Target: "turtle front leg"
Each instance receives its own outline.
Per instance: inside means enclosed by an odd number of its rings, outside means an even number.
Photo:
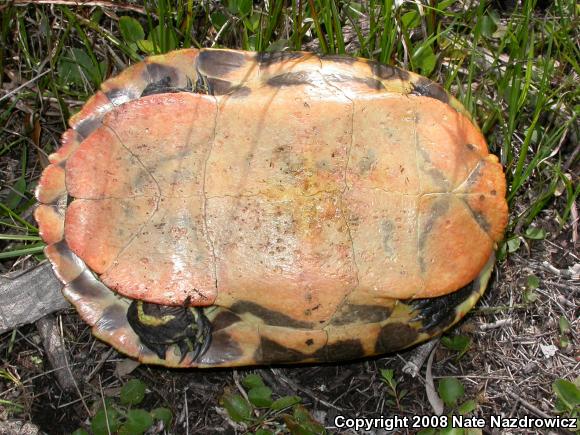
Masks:
[[[156,353],[160,359],[165,360],[167,348],[173,345],[177,345],[181,354],[180,363],[188,353],[192,353],[192,362],[205,354],[211,343],[211,324],[200,307],[173,307],[133,300],[127,312],[127,320],[144,345]]]

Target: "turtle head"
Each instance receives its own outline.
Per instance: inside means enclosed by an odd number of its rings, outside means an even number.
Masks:
[[[189,307],[187,303],[182,306],[168,306],[150,303],[134,299],[128,310],[127,317],[129,323],[141,340],[143,344],[157,354],[160,359],[165,359],[167,348],[176,344],[180,351],[182,361],[188,353],[192,353],[192,360],[194,361],[206,352],[211,342],[211,325],[200,307]]]

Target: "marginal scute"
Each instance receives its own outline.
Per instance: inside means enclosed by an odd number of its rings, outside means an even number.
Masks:
[[[234,72],[244,66],[248,60],[248,55],[245,53],[239,52],[232,50],[221,50],[201,50],[197,60],[197,67],[199,72],[204,75],[211,77],[220,77],[225,76],[232,72]]]
[[[72,252],[65,241],[61,239],[61,241],[46,246],[44,250],[45,254],[50,260],[53,266],[55,273],[64,284],[68,284],[75,279],[86,270],[85,263],[77,255]]]
[[[417,95],[424,96],[436,99],[444,103],[449,103],[449,97],[448,93],[444,90],[442,86],[425,78],[421,78],[413,82],[413,93]]]
[[[70,118],[69,123],[70,127],[76,130],[80,136],[84,139],[96,128],[100,125],[101,120],[104,115],[113,109],[114,105],[104,92],[98,92],[87,101],[81,110]]]
[[[59,206],[50,204],[52,205],[39,204],[33,213],[39,226],[39,234],[49,246],[62,240],[64,235],[64,218]]]
[[[221,310],[211,321],[213,330],[217,331],[228,328],[230,326],[243,320],[241,317],[229,310]]]
[[[344,304],[331,320],[330,324],[334,326],[339,326],[358,323],[370,323],[381,322],[389,318],[392,310],[391,307],[378,305],[360,305]]]
[[[184,72],[179,69],[169,65],[150,61],[147,64],[147,70],[149,74],[149,82],[140,95],[142,97],[155,94],[181,92],[193,92],[193,83],[192,78],[184,74]]]
[[[260,347],[255,356],[256,360],[261,360],[273,364],[282,362],[289,363],[295,363],[307,361],[309,356],[297,350],[281,345],[275,341],[264,337],[262,337]]]
[[[127,324],[126,310],[124,310],[121,306],[117,305],[113,305],[106,308],[103,313],[102,316],[96,324],[95,327],[101,331],[114,331],[119,329]]]
[[[46,204],[55,204],[64,195],[66,195],[65,176],[65,172],[62,166],[52,164],[45,168],[42,174],[37,188],[36,197],[39,202]]]
[[[229,81],[211,77],[205,78],[205,84],[207,87],[207,93],[214,96],[225,95],[233,92],[238,88],[235,84]]]
[[[365,356],[365,351],[360,340],[358,339],[346,339],[348,340],[338,341],[325,346],[315,353],[316,360],[323,361],[349,360],[359,358]]]
[[[376,62],[371,62],[370,64],[372,73],[376,76],[383,80],[396,80],[404,82],[409,79],[409,73],[406,71],[396,67],[383,64]]]
[[[82,273],[68,284],[71,289],[75,292],[76,297],[81,297],[86,300],[104,300],[107,296],[105,290],[107,289],[103,284],[98,281],[90,271],[85,269]]]
[[[95,130],[102,124],[102,116],[95,116],[93,117],[89,117],[84,119],[76,124],[74,128],[77,132],[81,138],[85,139]]]
[[[345,55],[340,55],[329,54],[321,56],[321,60],[325,61],[329,61],[343,64],[350,65],[349,66],[361,61],[359,58],[354,57]]]
[[[238,360],[243,356],[243,352],[239,342],[228,333],[227,330],[219,330],[213,333],[211,340],[211,345],[207,352],[200,359],[199,364],[207,366],[236,365],[238,364],[231,364]]]
[[[260,52],[256,54],[257,62],[262,66],[269,66],[273,64],[287,62],[291,60],[296,60],[302,58],[304,55],[304,53],[298,52]]]
[[[55,152],[49,155],[49,159],[50,163],[55,164],[63,164],[66,160],[80,145],[83,139],[77,131],[73,129],[69,129],[64,132],[61,141],[61,147]]]
[[[410,325],[402,323],[388,323],[382,327],[376,341],[375,350],[376,354],[392,352],[399,350],[409,346],[416,342],[419,337],[419,334],[416,328]]]
[[[309,72],[302,72],[292,72],[275,75],[269,78],[266,83],[270,86],[275,87],[287,87],[305,85],[316,84],[317,78]]]

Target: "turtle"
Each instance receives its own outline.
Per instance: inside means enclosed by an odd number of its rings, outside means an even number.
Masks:
[[[495,249],[502,238],[508,216],[505,175],[497,157],[489,152],[485,139],[467,110],[440,85],[412,72],[361,58],[300,52],[250,52],[226,49],[183,49],[147,58],[109,79],[70,120],[60,148],[51,155],[37,185],[35,217],[46,245],[45,252],[63,286],[64,295],[92,328],[94,335],[127,355],[145,363],[177,367],[216,367],[329,362],[358,359],[398,351],[440,334],[461,319],[483,294],[492,273]]]

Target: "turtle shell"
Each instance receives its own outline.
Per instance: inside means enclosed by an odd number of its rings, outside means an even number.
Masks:
[[[496,156],[489,153],[483,136],[461,104],[435,83],[410,72],[361,59],[298,52],[256,53],[230,50],[188,49],[150,58],[109,79],[71,120],[61,148],[52,155],[38,185],[36,218],[47,247],[45,252],[65,286],[64,293],[98,337],[141,361],[172,366],[224,366],[342,360],[399,350],[435,335],[459,320],[482,295],[490,274],[496,242],[501,239],[507,220],[504,174]],[[134,300],[167,307],[202,307],[208,336],[201,354],[176,344],[154,349],[136,333],[129,308]],[[189,318],[174,329],[189,329]]]

